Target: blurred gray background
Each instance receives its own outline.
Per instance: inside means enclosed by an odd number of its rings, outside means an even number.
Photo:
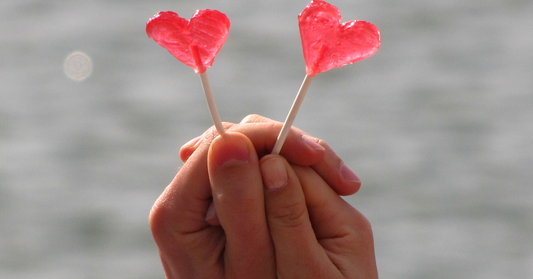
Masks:
[[[145,21],[160,10],[172,10],[189,19],[197,9],[217,9],[227,14],[232,23],[230,35],[212,67],[208,71],[222,120],[234,122],[253,112],[283,121],[303,78],[305,69],[296,18],[309,1],[240,1],[40,0],[0,1],[0,278],[165,278],[147,223],[148,210],[181,165],[178,154],[180,146],[212,125],[198,76],[145,35]],[[342,11],[343,20],[361,19],[373,22],[382,32],[382,46],[375,56],[355,64],[321,74],[314,81],[294,125],[328,142],[364,182],[361,191],[346,199],[368,217],[373,225],[380,278],[533,278],[533,92],[533,2],[525,0],[329,0]],[[92,74],[79,82],[68,78],[64,66],[68,55],[82,51],[92,63]],[[84,65],[74,59],[74,71]]]

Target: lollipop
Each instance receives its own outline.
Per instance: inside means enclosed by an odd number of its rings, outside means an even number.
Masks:
[[[218,114],[206,72],[206,69],[210,67],[219,51],[225,42],[229,33],[230,22],[226,15],[216,10],[198,10],[189,21],[180,17],[175,13],[170,11],[164,12],[160,12],[147,21],[146,31],[149,37],[153,39],[164,48],[179,60],[188,66],[192,67],[196,73],[200,75],[202,84],[212,118],[217,130],[219,134],[226,133]]]
[[[272,151],[272,154],[279,154],[284,142],[295,119],[298,111],[309,88],[313,77],[323,72],[359,61],[372,55],[379,49],[380,43],[380,31],[371,23],[363,21],[352,21],[341,23],[341,15],[338,9],[334,6],[322,0],[314,0],[308,5],[298,17],[304,57],[306,65],[306,76],[302,84]]]

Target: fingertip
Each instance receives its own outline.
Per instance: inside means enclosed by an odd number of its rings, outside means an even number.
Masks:
[[[201,135],[197,137],[192,139],[183,145],[180,149],[179,155],[182,161],[185,162],[187,161],[197,148],[201,142],[202,138],[203,140],[203,135]]]
[[[209,151],[209,161],[215,164],[209,164],[214,167],[230,167],[245,163],[249,163],[252,155],[253,146],[247,137],[239,133],[232,132],[228,132],[224,134],[216,137],[211,144]]]
[[[241,120],[239,124],[241,124],[252,123],[253,121],[252,119],[256,116],[255,114],[252,114],[248,115]]]
[[[361,186],[361,182],[346,182],[344,183],[338,184],[342,186],[332,187],[338,195],[343,196],[348,196],[352,195],[356,193],[360,190]]]
[[[181,147],[179,153],[180,158],[184,164],[187,160],[188,160],[193,153],[194,153],[195,149],[193,149],[189,147]]]
[[[275,122],[275,121],[269,118],[256,114],[249,114],[241,120],[240,124],[255,123],[263,122],[266,123],[271,122]]]
[[[361,181],[359,177],[348,167],[346,165],[344,162],[341,162],[340,167],[340,172],[342,176],[345,181],[350,182],[360,183]]]
[[[343,162],[341,161],[340,167],[341,183],[338,184],[344,187],[337,187],[336,191],[339,195],[344,196],[346,196],[354,194],[360,189],[361,185],[361,181],[359,177]]]
[[[265,187],[269,191],[274,191],[282,188],[288,185],[288,175],[286,165],[284,161],[281,156],[271,155],[267,155],[260,161],[261,171]]]
[[[205,219],[208,224],[212,226],[220,226],[220,221],[217,216],[215,207],[214,202],[211,202],[206,212],[206,216]]]
[[[338,195],[345,196],[355,194],[361,188],[361,180],[343,161],[324,140],[317,139],[318,144],[325,148],[323,160],[311,166],[327,183]]]

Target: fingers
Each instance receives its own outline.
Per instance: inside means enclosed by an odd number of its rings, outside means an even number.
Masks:
[[[277,122],[269,118],[256,114],[251,114],[249,115],[248,115],[241,120],[240,124],[250,123],[254,123],[271,122]]]
[[[216,138],[211,144],[208,155],[208,168],[213,196],[213,201],[217,216],[226,236],[226,241],[224,259],[226,277],[234,278],[241,275],[247,278],[269,278],[275,278],[274,250],[271,242],[265,215],[263,187],[258,158],[253,145],[245,135],[230,132]]]
[[[314,140],[300,133],[295,130],[291,130],[285,143],[284,148],[281,152],[281,155],[287,158],[291,163],[308,166],[316,164],[323,159],[325,149]],[[227,124],[227,130],[230,132],[237,132],[246,135],[251,141],[259,157],[269,154],[275,144],[278,135],[283,123],[275,122],[270,123],[256,123],[252,125],[246,124]],[[200,139],[196,138],[185,144],[180,150],[180,158],[185,162],[196,150],[203,143],[212,141],[216,135],[215,129],[211,128],[203,134]]]
[[[357,175],[347,166],[344,163],[336,154],[330,146],[324,141],[318,140],[320,145],[325,148],[325,155],[323,160],[312,166],[313,170],[323,178],[326,182],[338,195],[345,196],[354,194],[361,188],[361,181]]]
[[[296,173],[302,186],[311,222],[315,231],[316,236],[321,245],[328,253],[329,257],[338,269],[343,273],[345,277],[354,278],[377,278],[377,269],[375,260],[372,230],[369,222],[363,215],[335,193],[317,173],[310,168],[306,167],[293,166]]]
[[[214,245],[206,245],[199,247],[196,243],[203,243],[214,244],[213,238],[219,238],[224,234],[220,227],[211,227],[205,222],[204,217],[211,199],[211,190],[206,167],[207,163],[207,157],[193,155],[184,165],[170,184],[155,203],[150,213],[149,221],[154,239],[159,248],[162,261],[168,278],[175,278],[178,274],[185,275],[190,278],[200,278],[206,271],[201,268],[206,264],[217,261],[223,247]],[[208,144],[198,148],[199,154],[208,148]]]
[[[194,152],[198,147],[200,145],[202,138],[203,140],[203,135],[201,135],[197,137],[192,139],[183,145],[180,150],[180,157],[183,162],[186,162],[188,159]]]
[[[348,167],[344,163],[336,154],[330,146],[323,140],[309,136],[308,134],[295,127],[290,128],[297,133],[302,134],[308,141],[312,141],[325,149],[325,155],[323,160],[312,166],[315,171],[336,191],[338,195],[351,195],[355,193],[360,189],[361,181],[357,175]],[[248,123],[246,124],[255,123],[276,123],[276,121],[260,115],[252,114],[245,117],[241,122],[241,124]],[[292,164],[296,164],[296,163],[289,160]],[[283,149],[285,149],[286,142],[285,144]]]
[[[292,127],[288,137],[281,151],[281,155],[287,159],[289,163],[304,166],[313,166],[313,169],[340,195],[350,195],[355,193],[361,188],[361,181],[357,175],[349,169],[326,142],[320,139],[312,137],[297,128]],[[253,114],[246,117],[242,120],[240,124],[233,124],[225,123],[228,130],[241,133],[247,136],[252,142],[258,154],[259,158],[269,153],[275,144],[278,134],[283,124],[262,116]],[[199,138],[195,138],[184,145],[180,151],[180,156],[184,162],[189,158],[202,143],[209,142],[216,136],[216,131],[212,128]]]
[[[261,159],[261,171],[265,188],[265,206],[270,234],[274,243],[277,270],[279,278],[340,278],[341,275],[329,259],[326,253],[317,240],[310,221],[303,192],[297,176],[288,163],[283,157],[276,155],[267,155]]]
[[[319,162],[323,159],[325,149],[310,137],[299,132],[295,129],[292,129],[289,134],[280,153],[284,157],[290,162],[295,164],[308,166],[313,165]],[[270,153],[276,142],[278,134],[282,127],[282,123],[278,122],[272,122],[270,123],[265,123],[243,124],[233,126],[231,130],[245,134],[254,144],[254,146],[260,158]]]

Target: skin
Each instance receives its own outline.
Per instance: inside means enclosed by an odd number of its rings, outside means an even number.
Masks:
[[[351,171],[347,171],[342,161],[324,141],[312,137],[297,129],[292,129],[280,155],[269,155],[282,124],[257,115],[251,115],[238,124],[225,123],[228,134],[218,137],[213,129],[185,144],[179,153],[184,165],[153,206],[149,219],[152,232],[158,247],[167,278],[377,278],[372,232],[370,224],[364,216],[338,196],[352,194],[360,188],[361,182]]]

